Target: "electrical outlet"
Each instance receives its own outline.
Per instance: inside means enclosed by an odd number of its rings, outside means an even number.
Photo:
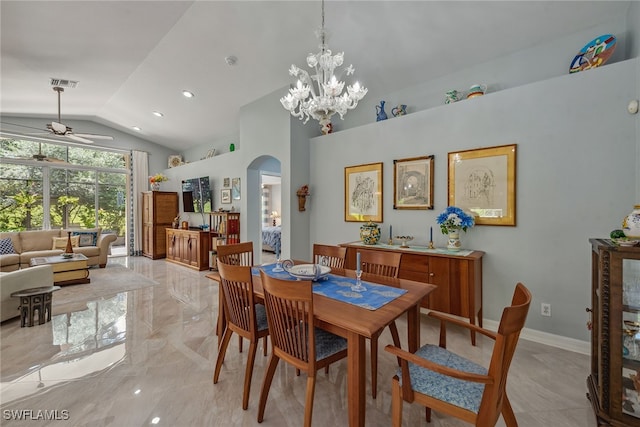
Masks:
[[[547,303],[541,303],[541,314],[542,316],[551,317],[551,304]]]

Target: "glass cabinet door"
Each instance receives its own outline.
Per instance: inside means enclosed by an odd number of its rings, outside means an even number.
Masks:
[[[622,329],[622,402],[622,412],[633,417],[640,418],[640,259],[622,259],[622,318],[623,322]]]

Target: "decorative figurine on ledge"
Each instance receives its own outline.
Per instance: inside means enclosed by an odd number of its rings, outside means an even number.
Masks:
[[[305,211],[306,197],[310,196],[308,185],[304,185],[298,189],[296,195],[297,193],[298,199],[298,210],[301,211]]]
[[[376,115],[377,113],[376,121],[380,121],[385,120],[388,118],[386,113],[384,110],[385,102],[386,101],[382,100],[379,105],[376,106]]]

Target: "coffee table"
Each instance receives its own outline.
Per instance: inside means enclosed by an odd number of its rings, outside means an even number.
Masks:
[[[59,255],[48,257],[35,257],[31,259],[30,266],[45,265],[49,264],[53,267],[54,277],[54,284],[58,285],[81,284],[90,283],[88,266],[87,263],[88,258],[82,254],[73,254],[72,258]]]
[[[52,292],[60,289],[60,286],[44,286],[46,287],[31,288],[11,293],[11,297],[16,297],[20,298],[20,308],[21,327],[29,326],[30,327],[35,326],[34,317],[36,310],[38,313],[38,319],[40,326],[51,320],[51,312]]]

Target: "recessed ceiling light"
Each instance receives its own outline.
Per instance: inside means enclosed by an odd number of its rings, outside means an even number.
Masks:
[[[225,62],[230,66],[234,66],[237,62],[238,58],[232,55],[230,56],[225,57]]]
[[[153,115],[157,116],[158,117],[163,117],[164,115],[164,114],[158,111],[153,111]]]
[[[142,129],[138,126],[132,126],[133,129],[137,131],[141,131]]]
[[[183,90],[182,93],[186,98],[193,98],[194,96],[195,95],[191,92],[187,90]]]

